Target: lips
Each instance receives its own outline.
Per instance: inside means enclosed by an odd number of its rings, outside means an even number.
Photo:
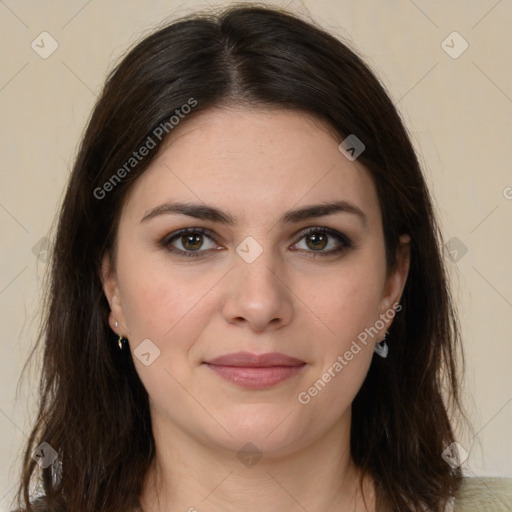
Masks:
[[[299,373],[306,364],[305,362],[281,353],[252,354],[247,352],[240,352],[223,355],[205,362],[205,364],[222,378],[230,382],[249,389],[263,389],[271,387]]]
[[[289,367],[294,366],[302,366],[305,362],[281,353],[252,354],[247,352],[238,352],[220,356],[209,361],[207,361],[207,364],[224,366],[243,367],[266,367],[285,366]]]

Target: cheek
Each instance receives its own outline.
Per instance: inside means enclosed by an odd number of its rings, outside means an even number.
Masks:
[[[361,331],[373,325],[379,317],[379,310],[384,280],[384,270],[379,262],[362,260],[331,273],[322,280],[321,285],[316,287],[317,292],[305,301],[314,311],[318,311],[318,315],[328,329],[325,333],[330,333],[335,344],[342,347],[356,337]]]
[[[332,424],[342,412],[348,409],[367,375],[373,356],[373,343],[381,339],[369,337],[364,330],[374,326],[379,317],[379,302],[382,283],[382,277],[378,267],[359,266],[355,265],[331,275],[318,290],[309,303],[312,310],[319,312],[318,316],[326,327],[323,331],[325,334],[315,338],[318,347],[314,349],[314,363],[311,369],[311,376],[300,389],[301,395],[296,397],[309,411],[307,418],[314,418],[326,425]],[[316,428],[312,425],[305,419],[307,428]]]
[[[163,352],[166,345],[172,342],[174,348],[190,344],[199,336],[202,325],[207,319],[206,309],[211,307],[207,291],[214,287],[218,277],[214,279],[212,272],[197,272],[194,276],[189,272],[184,272],[179,266],[168,264],[165,259],[132,253],[129,257],[125,257],[118,266],[118,270],[125,321],[131,335],[136,343],[148,338],[155,342]]]

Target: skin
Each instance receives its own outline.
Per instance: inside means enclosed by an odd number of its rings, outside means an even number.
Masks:
[[[373,482],[365,481],[366,509],[357,486],[358,473],[349,451],[351,404],[369,369],[375,344],[382,340],[392,318],[308,404],[300,404],[298,394],[309,389],[361,333],[400,300],[409,267],[409,237],[403,235],[396,270],[387,272],[381,214],[375,186],[368,171],[357,161],[350,161],[337,149],[340,141],[324,123],[306,114],[280,110],[260,110],[240,108],[211,109],[176,126],[158,157],[132,187],[123,207],[117,235],[118,249],[113,259],[105,255],[102,276],[105,294],[111,307],[110,328],[128,338],[132,353],[147,338],[160,349],[160,355],[147,367],[134,355],[135,367],[149,395],[156,450],[156,461],[146,475],[141,501],[146,511],[301,511],[376,510]],[[254,353],[280,352],[307,362],[299,374],[266,390],[249,390],[226,381],[202,363],[214,357],[242,350]],[[169,201],[206,203],[238,218],[234,226],[178,214],[164,214],[140,221],[150,210]],[[352,213],[342,212],[289,224],[278,223],[284,212],[309,205],[344,199],[364,212],[367,221]],[[200,227],[211,230],[215,239],[200,234],[198,243],[178,236],[169,244],[176,249],[203,251],[197,258],[172,253],[159,242],[179,229]],[[326,227],[347,235],[354,245],[334,255],[312,257],[342,245],[332,234],[317,248],[311,235],[303,236],[306,228]],[[235,250],[249,236],[256,240],[263,252],[249,264]],[[236,453],[250,441],[263,457],[250,467],[241,463]]]

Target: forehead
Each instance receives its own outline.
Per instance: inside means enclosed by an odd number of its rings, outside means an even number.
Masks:
[[[246,221],[255,215],[261,218],[281,216],[282,212],[298,205],[319,202],[344,200],[352,202],[365,211],[370,221],[377,222],[380,218],[377,195],[373,181],[367,169],[357,161],[349,161],[338,149],[340,139],[329,125],[308,114],[287,110],[260,110],[244,108],[216,108],[197,114],[189,120],[185,120],[173,130],[156,158],[133,186],[125,204],[126,213],[140,216],[160,203],[177,200],[208,203],[230,213],[238,219]]]

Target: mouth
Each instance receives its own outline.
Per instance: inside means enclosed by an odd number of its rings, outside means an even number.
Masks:
[[[242,352],[223,355],[203,363],[207,366],[223,379],[242,387],[249,389],[264,389],[272,387],[300,373],[307,363],[300,360],[280,353],[254,354]]]

